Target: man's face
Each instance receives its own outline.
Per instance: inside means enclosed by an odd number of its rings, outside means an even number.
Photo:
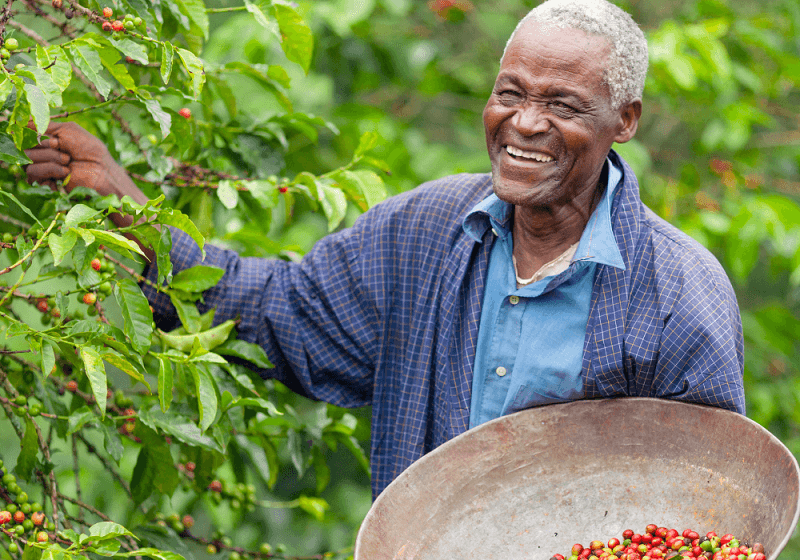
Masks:
[[[494,190],[498,197],[511,204],[532,207],[548,207],[565,204],[592,193],[596,186],[606,157],[614,141],[626,141],[633,135],[630,129],[631,110],[612,109],[608,87],[602,82],[609,46],[605,39],[573,29],[564,29],[528,22],[518,31],[506,52],[492,93],[483,113],[488,152],[491,160]]]

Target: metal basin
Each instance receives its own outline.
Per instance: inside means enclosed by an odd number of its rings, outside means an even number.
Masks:
[[[672,528],[731,533],[747,542],[763,542],[769,559],[774,560],[786,544],[800,517],[800,471],[794,457],[778,439],[747,417],[716,408],[658,399],[627,398],[579,401],[535,408],[491,421],[444,444],[409,467],[378,497],[362,524],[355,546],[355,560],[454,560],[458,559],[549,560],[554,553],[567,554],[573,544],[619,537],[626,527],[642,533],[649,522]]]

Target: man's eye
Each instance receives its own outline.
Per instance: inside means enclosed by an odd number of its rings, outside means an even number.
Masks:
[[[572,113],[577,112],[575,108],[562,102],[558,101],[554,101],[550,103],[551,108],[564,112],[568,112]]]
[[[514,90],[503,90],[499,92],[499,95],[503,97],[519,97],[520,93]]]

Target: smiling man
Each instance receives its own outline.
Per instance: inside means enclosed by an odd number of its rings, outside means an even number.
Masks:
[[[645,38],[630,16],[606,0],[550,0],[528,13],[510,39],[483,116],[492,175],[460,175],[433,181],[382,203],[360,217],[352,228],[324,237],[300,263],[239,257],[236,253],[208,246],[206,260],[188,236],[174,229],[172,257],[176,272],[203,262],[226,270],[220,284],[205,293],[201,311],[216,306],[216,322],[240,316],[239,337],[262,345],[276,367],[261,374],[279,379],[299,393],[342,406],[372,405],[372,484],[374,496],[416,459],[459,433],[495,417],[534,406],[583,398],[637,396],[679,399],[744,412],[741,321],[734,293],[720,265],[704,248],[653,214],[639,199],[639,184],[630,167],[610,148],[634,137],[641,112],[648,53]],[[29,179],[42,182],[72,175],[70,185],[87,184],[103,193],[144,197],[98,141],[75,124],[54,124],[42,146],[30,151]],[[143,286],[163,327],[178,319],[167,297]],[[155,282],[155,264],[146,273]]]

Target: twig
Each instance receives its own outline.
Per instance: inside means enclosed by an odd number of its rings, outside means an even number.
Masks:
[[[80,480],[80,468],[77,443],[77,439],[74,433],[71,438],[72,446],[73,467],[77,500],[82,500],[82,496]],[[86,526],[84,519],[84,510],[79,507],[78,514],[78,522],[82,528]]]
[[[11,8],[14,0],[8,0],[6,5],[2,11],[2,14],[0,14],[0,45],[5,45],[5,28],[6,24],[12,16],[12,12]]]

